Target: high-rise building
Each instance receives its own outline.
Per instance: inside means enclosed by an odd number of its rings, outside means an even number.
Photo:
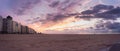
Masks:
[[[7,27],[7,33],[13,33],[13,21],[11,16],[7,16],[7,25],[6,23]]]
[[[22,26],[19,22],[18,24],[18,33],[21,33],[21,26]]]
[[[18,23],[14,21],[13,22],[13,33],[18,33]]]
[[[0,33],[2,33],[3,21],[3,19],[1,15],[0,17]]]
[[[17,34],[21,33],[24,34],[35,33],[35,31],[27,26],[24,26],[19,23],[15,21],[13,21],[11,16],[7,16],[7,18],[4,18],[0,17],[0,33],[5,33],[14,34],[12,33]]]
[[[5,18],[3,18],[3,27],[2,25],[3,29],[2,27],[2,33],[8,33],[7,30],[7,19]]]
[[[22,34],[26,34],[27,32],[27,27],[25,26],[21,26],[21,32]]]

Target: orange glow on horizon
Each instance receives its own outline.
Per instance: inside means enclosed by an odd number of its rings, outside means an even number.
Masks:
[[[35,23],[30,25],[29,26],[33,28],[38,32],[43,32],[49,30],[63,31],[66,29],[70,29],[73,30],[78,29],[83,30],[89,27],[94,26],[94,25],[97,20],[96,19],[91,21],[87,21],[82,19],[77,19],[73,17],[69,18],[64,20],[65,21],[60,21],[56,23],[54,22],[49,22],[45,24],[43,24],[43,25],[39,23]]]

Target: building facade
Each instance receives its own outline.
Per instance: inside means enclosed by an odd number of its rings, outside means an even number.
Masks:
[[[7,25],[6,23],[7,27],[7,33],[13,33],[13,24],[12,17],[8,16],[7,19]]]
[[[15,21],[13,21],[11,16],[7,16],[7,18],[4,18],[0,17],[0,33],[4,33],[13,34],[29,34],[34,31],[32,30],[34,29],[29,28],[28,26],[24,26],[19,23]],[[32,31],[29,31],[30,30]]]
[[[1,15],[0,17],[0,33],[2,33],[3,21],[3,19]]]

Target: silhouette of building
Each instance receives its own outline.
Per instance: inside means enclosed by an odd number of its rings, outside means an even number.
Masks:
[[[7,20],[6,18],[7,25],[6,23],[7,27],[7,33],[13,33],[13,24],[12,17],[11,16],[7,16]]]
[[[1,15],[0,17],[0,33],[2,33],[3,21],[3,19]]]
[[[2,27],[2,33],[8,33],[7,29],[8,31],[8,23],[6,18],[3,18],[3,27],[2,25],[3,29]]]
[[[21,33],[21,27],[22,25],[21,24],[14,21],[13,22],[13,33]]]
[[[5,33],[14,34],[12,33],[17,34],[21,34],[19,33],[24,34],[36,33],[36,31],[32,29],[27,26],[24,26],[19,23],[15,21],[14,22],[11,16],[7,16],[7,18],[4,18],[0,17],[0,33]],[[29,32],[29,30],[30,30],[30,31]]]
[[[21,33],[24,34],[25,34],[26,30],[25,31],[25,26],[21,26]]]

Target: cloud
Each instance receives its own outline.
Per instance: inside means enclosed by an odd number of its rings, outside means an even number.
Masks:
[[[37,13],[38,14],[39,13],[44,15],[45,16],[40,16],[38,15],[36,17],[32,18],[33,17],[29,18],[27,19],[29,20],[25,20],[28,22],[33,24],[36,23],[36,24],[39,23],[41,24],[37,24],[41,27],[40,28],[42,27],[46,27],[43,29],[50,27],[51,27],[57,24],[61,23],[65,24],[62,22],[65,21],[67,19],[72,17],[73,16],[79,15],[81,13],[72,13],[75,12],[76,7],[81,6],[83,4],[85,4],[83,3],[87,1],[88,3],[88,0],[74,0],[76,1],[72,0],[42,0],[41,3],[42,6],[38,6],[38,4],[35,9],[36,12],[33,11],[33,14],[37,12]],[[36,8],[40,7],[39,8],[39,9]],[[38,12],[36,11],[40,11]]]
[[[59,9],[56,11],[61,12],[65,13],[63,12],[67,13],[75,10],[73,9],[77,6],[81,6],[83,4],[87,2],[88,4],[88,1],[92,1],[90,0],[74,0],[76,1],[72,0],[58,0],[60,1],[56,0],[52,0],[50,3],[50,1],[48,2],[50,7],[53,8]]]
[[[116,33],[120,33],[120,22],[114,22],[109,21],[105,22],[101,22],[96,25],[96,29],[101,30],[105,30],[105,29],[111,32]],[[107,32],[107,31],[106,30],[106,32]]]
[[[40,17],[40,18],[36,20],[37,19],[31,18],[26,21],[32,21],[32,23],[39,22],[55,21],[63,20],[70,17],[71,16],[77,13],[73,13],[71,12],[75,10],[73,9],[77,6],[80,6],[80,4],[83,4],[87,1],[88,3],[88,0],[75,0],[76,1],[70,0],[58,0],[60,1],[56,0],[33,0],[35,1],[31,0],[27,0],[23,1],[19,0],[14,0],[13,7],[14,5],[13,9],[14,11],[13,12],[18,15],[28,15],[26,14],[31,12],[36,15],[35,13],[39,14],[37,13],[41,12],[40,13],[40,14],[44,14],[46,16],[38,16],[36,17]],[[38,5],[40,6],[36,5],[39,4],[39,3],[44,6],[46,6],[44,7],[48,10],[52,10],[52,9],[54,10],[49,13],[45,13],[41,10],[37,9],[35,9],[40,12],[36,12],[35,12],[32,10],[31,9],[35,7],[37,7],[37,8],[42,6]],[[45,17],[47,19],[41,19],[41,17]]]
[[[51,22],[55,23],[64,21],[64,20],[72,17],[73,16],[80,15],[80,13],[76,13],[66,14],[56,13],[52,13],[50,14],[46,14],[45,18],[46,17],[45,19],[41,19],[41,17],[38,17],[26,20],[26,21],[34,23],[41,22],[42,24],[46,24],[47,22]]]
[[[95,6],[91,9],[93,10],[87,10],[82,12],[82,14],[93,14],[101,12],[103,10],[110,10],[114,8],[114,6],[108,5],[104,5],[100,4]]]
[[[100,4],[93,7],[94,12],[95,11],[99,11],[98,12],[102,10],[110,10],[114,8],[114,6],[110,5],[104,5]]]
[[[57,14],[53,13],[55,14],[48,14],[47,16],[47,20],[53,21],[54,22],[63,20],[71,17],[71,16],[75,16],[80,14],[79,13],[75,13],[67,14],[62,14],[58,13],[60,14],[56,13]]]
[[[81,12],[81,15],[76,17],[79,18],[89,18],[87,19],[100,18],[104,19],[108,20],[106,19],[111,20],[115,20],[120,17],[120,8],[119,7],[115,8],[114,6],[108,5],[98,5],[94,7],[92,8],[94,9],[88,10]]]
[[[57,22],[55,21],[62,20],[68,16],[61,14],[48,14],[47,16],[47,20],[53,21]]]
[[[96,19],[97,17],[98,21],[99,22],[96,22],[95,26],[91,28],[91,29],[96,31],[97,33],[97,31],[101,32],[105,32],[103,33],[107,32],[118,33],[120,33],[120,27],[119,29],[120,25],[120,22],[115,22],[119,17],[120,19],[120,7],[115,7],[111,5],[103,5],[99,4],[101,5],[97,5],[88,10],[86,10],[80,13],[82,14],[75,17],[77,18],[81,18],[82,19],[89,20]],[[100,20],[99,21],[99,19],[100,19]]]
[[[24,12],[34,7],[34,5],[35,5],[41,2],[41,0],[23,0],[25,1],[19,0],[15,0],[11,2],[11,4],[13,7],[12,8],[14,11],[13,12],[18,15],[24,15],[26,13]],[[13,2],[14,2],[14,3],[13,4]]]
[[[118,8],[115,8],[109,11],[105,12],[105,13],[110,14],[120,14],[120,7],[116,7]]]
[[[12,7],[12,9],[15,15],[16,14],[18,16],[24,15],[23,16],[25,15],[27,18],[27,16],[32,17],[34,14],[36,17],[36,14],[38,18],[39,16],[40,18],[36,20],[37,19],[33,19],[37,17],[32,18],[30,18],[26,21],[32,21],[33,23],[36,22],[42,22],[40,21],[44,22],[49,21],[54,21],[63,20],[70,17],[70,16],[74,14],[72,13],[75,9],[76,6],[82,6],[79,4],[83,4],[87,1],[88,3],[88,0],[74,0],[76,1],[72,0],[23,0],[25,1],[17,0],[13,0],[14,2],[11,1]],[[40,16],[39,14],[44,14],[44,16]],[[47,18],[45,19],[41,19],[42,17]],[[37,5],[38,4],[40,5]],[[31,14],[33,15],[30,15]]]
[[[55,1],[53,2],[48,6],[52,7],[56,7],[61,3],[59,1]]]

